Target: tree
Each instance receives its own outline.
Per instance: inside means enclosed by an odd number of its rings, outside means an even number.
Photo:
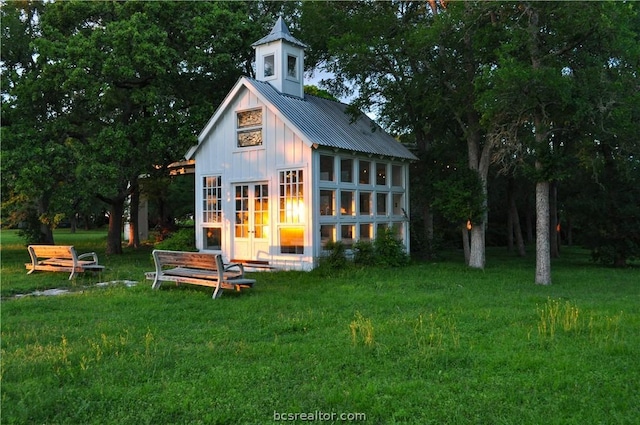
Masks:
[[[479,98],[478,108],[483,111],[483,123],[500,151],[503,159],[524,161],[532,157],[536,184],[536,284],[551,284],[551,248],[550,217],[549,190],[552,181],[566,175],[566,168],[562,166],[565,157],[580,130],[586,127],[585,112],[599,107],[590,94],[592,86],[583,76],[594,72],[598,76],[611,60],[611,53],[629,41],[628,26],[610,25],[614,16],[628,14],[624,21],[629,22],[631,6],[612,3],[597,3],[588,8],[576,8],[572,3],[554,2],[523,2],[515,4],[499,4],[495,11],[496,21],[509,30],[510,37],[499,50],[499,61],[493,66],[485,69],[486,89]],[[608,46],[603,40],[611,41]]]
[[[15,37],[16,46],[30,46],[23,57],[34,62],[33,72],[25,72],[29,79],[17,79],[7,95],[17,102],[27,105],[34,96],[43,106],[37,123],[29,122],[23,113],[14,113],[11,134],[22,134],[22,139],[35,139],[18,129],[52,129],[53,137],[68,157],[64,169],[74,180],[68,184],[77,185],[110,206],[107,253],[122,253],[121,239],[122,217],[126,200],[140,188],[138,178],[183,157],[188,147],[195,143],[195,136],[214,109],[243,71],[251,70],[252,50],[249,43],[260,38],[273,23],[275,12],[292,9],[295,5],[267,2],[70,2],[36,3],[41,11],[37,21],[38,32],[30,45]],[[36,169],[46,163],[45,158],[33,158],[29,166]],[[32,178],[27,177],[23,186],[14,184],[12,188],[22,192]],[[57,185],[43,189],[48,193],[57,194]],[[12,142],[12,153],[26,151]],[[33,194],[21,193],[31,199]]]
[[[482,13],[483,8],[450,2],[445,13],[435,13],[442,10],[443,3],[430,2],[324,3],[303,3],[302,19],[305,38],[313,47],[307,66],[320,65],[335,75],[335,79],[326,83],[334,93],[343,94],[353,87],[357,93],[353,103],[355,108],[375,111],[383,125],[390,131],[412,140],[422,163],[417,168],[423,170],[430,168],[428,161],[434,141],[450,141],[455,145],[460,139],[466,143],[468,167],[475,172],[482,183],[481,188],[486,206],[486,183],[490,160],[491,145],[485,141],[478,112],[474,109],[475,79],[480,65],[487,62],[491,54],[491,46],[480,47],[475,41],[494,42],[494,38],[486,37],[491,31],[485,28],[491,17]],[[485,253],[486,213],[475,222],[471,232],[471,249],[469,265],[478,268],[485,267]],[[433,233],[430,201],[425,198],[421,199],[422,213],[428,240]],[[425,176],[417,183],[425,188],[424,193],[432,192],[426,187],[432,182]]]
[[[62,217],[57,208],[65,204],[65,196],[55,189],[73,180],[73,160],[69,160],[66,134],[64,130],[66,120],[57,111],[65,107],[64,93],[59,89],[60,77],[54,72],[47,72],[42,62],[35,55],[31,47],[41,35],[40,20],[45,6],[38,2],[9,2],[1,7],[3,44],[2,53],[2,177],[3,209],[8,212],[11,223],[27,225],[23,230],[29,243],[53,243],[53,230]]]

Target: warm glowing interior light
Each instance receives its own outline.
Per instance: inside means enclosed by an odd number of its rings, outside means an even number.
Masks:
[[[285,211],[287,222],[302,222],[303,220],[305,207],[303,201],[295,199],[287,199],[285,203]]]
[[[470,220],[468,220],[466,226],[467,229],[470,230],[472,229],[472,224]]]

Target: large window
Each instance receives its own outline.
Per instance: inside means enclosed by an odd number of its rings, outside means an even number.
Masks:
[[[353,245],[358,241],[372,241],[380,232],[392,226],[396,234],[407,237],[402,232],[408,219],[405,210],[408,204],[405,192],[407,186],[406,165],[379,157],[356,156],[354,152],[328,151],[320,151],[316,162],[319,166],[318,187],[313,189],[315,196],[319,196],[319,204],[314,212],[318,217],[320,228],[320,245],[324,251],[328,241],[339,241],[348,249],[353,249]]]
[[[222,202],[221,183],[221,176],[205,176],[203,179],[203,223],[220,223],[221,221]]]
[[[222,199],[221,176],[204,176],[202,181],[203,183],[203,245],[203,249],[220,250],[222,243],[221,223],[222,213]]]
[[[299,225],[305,221],[305,202],[303,185],[304,181],[303,170],[288,170],[279,172],[279,220],[281,224],[279,229],[280,247],[280,253],[297,254],[304,254],[304,227]]]
[[[258,146],[262,145],[262,109],[254,109],[250,110],[237,112],[237,147],[245,147]]]
[[[280,186],[279,201],[279,217],[281,223],[300,223],[304,221],[305,202],[304,198],[303,177],[303,170],[289,170],[287,171],[281,171],[279,175]]]

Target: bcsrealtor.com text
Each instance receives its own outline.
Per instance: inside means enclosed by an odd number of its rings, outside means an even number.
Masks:
[[[366,421],[366,413],[356,412],[343,413],[318,411],[310,412],[278,412],[274,410],[273,415],[273,421],[320,421],[340,421],[349,422]]]

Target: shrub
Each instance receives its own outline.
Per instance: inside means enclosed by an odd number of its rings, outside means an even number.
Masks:
[[[165,239],[155,245],[155,248],[164,250],[187,251],[193,252],[197,251],[195,244],[195,228],[183,228],[171,234]]]
[[[392,229],[388,228],[380,232],[379,232],[373,244],[375,252],[376,261],[380,266],[395,267],[399,267],[408,264],[409,258],[401,241],[397,239],[395,234]]]
[[[330,241],[326,243],[325,250],[329,252],[324,256],[320,258],[319,265],[320,268],[335,270],[339,270],[343,269],[348,266],[348,261],[346,257],[346,251],[344,245],[341,241]]]
[[[373,242],[367,241],[357,241],[353,246],[354,255],[353,259],[354,263],[358,265],[369,266],[375,265],[377,262],[375,250]]]

